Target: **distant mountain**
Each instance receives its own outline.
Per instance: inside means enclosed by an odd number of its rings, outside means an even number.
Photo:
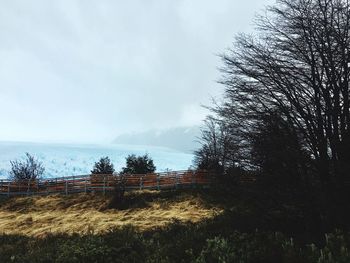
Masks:
[[[151,130],[143,132],[128,134],[123,134],[117,137],[112,143],[118,144],[139,145],[148,145],[165,147],[174,149],[182,152],[191,153],[199,147],[199,142],[198,144],[197,139],[200,134],[200,126],[193,126],[191,127],[181,127],[173,128],[165,130]]]

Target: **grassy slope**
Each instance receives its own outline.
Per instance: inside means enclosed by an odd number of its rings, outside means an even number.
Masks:
[[[81,194],[65,196],[59,195],[11,198],[2,202],[0,206],[0,233],[11,234],[16,234],[39,237],[47,235],[48,233],[57,234],[64,233],[71,234],[76,233],[81,234],[94,233],[98,234],[103,233],[110,229],[120,227],[126,225],[132,225],[137,229],[142,231],[164,226],[175,219],[184,222],[188,221],[195,222],[212,217],[222,212],[220,208],[203,199],[200,194],[192,194],[184,192],[179,193],[175,192],[142,191],[140,192],[127,193],[127,209],[119,210],[111,208],[112,196],[105,196],[98,194]]]
[[[344,231],[335,231],[325,237],[324,232],[309,213],[310,207],[306,206],[304,199],[296,191],[273,193],[265,188],[252,187],[235,187],[225,190],[150,192],[128,193],[124,210],[109,209],[111,198],[98,195],[89,195],[16,198],[3,201],[0,205],[0,212],[4,213],[0,222],[0,228],[12,227],[8,234],[0,235],[0,262],[150,262],[245,262],[249,263],[266,262],[306,262],[332,263],[337,262],[350,262],[350,243],[349,234]],[[321,239],[324,240],[316,246],[310,244]],[[108,231],[113,225],[118,227]],[[68,230],[68,234],[63,234],[64,230]],[[293,192],[296,196],[291,198]]]

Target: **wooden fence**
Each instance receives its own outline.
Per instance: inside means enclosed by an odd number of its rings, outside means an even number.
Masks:
[[[87,192],[101,192],[106,193],[114,190],[116,183],[120,180],[120,176],[116,175],[83,175],[79,176],[64,177],[30,181],[0,180],[0,195],[14,196],[15,195],[41,195],[57,193],[62,193],[67,195],[72,193]],[[206,171],[196,171],[189,170],[185,171],[179,171],[162,173],[142,174],[124,175],[125,190],[133,190],[152,189],[156,190],[184,188],[207,187],[209,186],[211,182],[209,173]]]

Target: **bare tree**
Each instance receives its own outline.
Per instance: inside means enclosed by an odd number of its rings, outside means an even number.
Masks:
[[[201,135],[199,139],[201,146],[195,153],[195,163],[197,167],[201,169],[214,170],[220,173],[226,173],[237,165],[236,158],[237,151],[235,145],[234,138],[230,132],[229,127],[227,127],[223,121],[214,118],[209,116],[204,122],[204,126],[201,131]]]
[[[43,174],[45,170],[42,163],[36,159],[36,158],[28,153],[26,153],[26,160],[24,161],[15,160],[10,162],[11,164],[11,168],[10,175],[14,180],[21,181],[25,180],[26,181],[34,181],[32,180],[40,179]]]
[[[235,128],[242,138],[254,128],[259,115],[277,109],[283,117],[287,121],[302,135],[305,142],[305,147],[315,161],[320,181],[325,185],[329,185],[333,183],[340,185],[349,177],[350,143],[350,115],[349,88],[350,66],[350,8],[348,0],[278,0],[276,5],[269,7],[265,16],[259,17],[257,22],[258,30],[257,36],[246,35],[242,34],[237,37],[235,45],[228,54],[221,55],[225,66],[222,68],[223,76],[222,83],[226,85],[226,102],[214,110],[228,123]]]

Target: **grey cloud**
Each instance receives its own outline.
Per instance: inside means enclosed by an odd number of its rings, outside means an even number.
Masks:
[[[192,0],[173,1],[169,0],[93,1],[47,1],[43,0],[23,1],[0,1],[0,119],[2,126],[0,133],[0,140],[50,140],[100,142],[110,141],[119,134],[155,129],[165,129],[174,127],[198,125],[207,112],[199,105],[209,103],[211,96],[219,96],[223,88],[214,82],[220,77],[217,69],[221,61],[214,55],[224,51],[231,43],[236,32],[252,30],[252,21],[254,14],[271,1],[253,0],[249,1],[231,0],[208,1]]]

